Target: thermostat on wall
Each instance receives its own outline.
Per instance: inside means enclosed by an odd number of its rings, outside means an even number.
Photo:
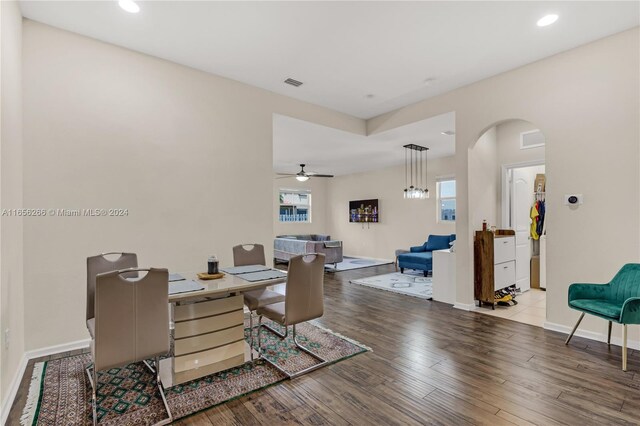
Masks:
[[[565,195],[564,196],[564,205],[579,205],[583,204],[583,195],[581,194],[567,194]]]

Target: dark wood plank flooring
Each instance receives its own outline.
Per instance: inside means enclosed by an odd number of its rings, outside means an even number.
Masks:
[[[350,279],[376,275],[393,271],[392,264],[378,267],[327,274],[325,284],[325,314],[320,322],[326,327],[357,340],[372,348],[373,352],[366,353],[180,420],[175,423],[182,426],[236,425],[324,424],[347,425],[381,424],[388,425],[424,424],[553,425],[560,424],[579,425],[640,424],[640,352],[630,351],[628,372],[621,372],[621,348],[575,337],[569,346],[564,345],[565,335],[500,318],[457,310],[448,305],[395,294],[348,283]],[[30,361],[7,424],[17,425],[26,395],[34,361]]]

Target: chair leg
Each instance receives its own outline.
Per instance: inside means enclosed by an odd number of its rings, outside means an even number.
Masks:
[[[249,311],[249,316],[250,328],[249,326],[250,334],[250,360],[252,361],[254,360],[253,351],[254,344],[253,337],[253,311]]]
[[[164,404],[165,409],[169,417],[153,425],[157,426],[169,424],[173,421],[173,418],[167,402],[160,376],[159,359],[157,356],[154,361],[155,369],[154,369],[144,360],[144,364],[150,369],[154,370],[154,374],[156,374],[156,380],[159,391]],[[94,426],[98,425],[97,408],[97,388],[98,384],[97,377],[97,372],[94,365],[94,367],[87,367],[86,370],[92,390],[92,418]]]
[[[93,425],[96,426],[97,424],[97,393],[96,395],[97,389],[97,373],[95,367],[87,367],[85,371],[86,371],[92,390],[92,402],[91,400],[92,408],[92,415]]]
[[[623,337],[622,358],[622,369],[623,371],[627,371],[627,325],[623,323]]]
[[[315,370],[324,366],[328,364],[328,361],[321,357],[317,354],[303,346],[298,342],[296,332],[296,328],[293,324],[293,339],[295,344],[297,348],[304,352],[308,354],[320,362],[319,364],[316,364],[300,371],[290,375],[290,378],[294,378],[305,374]]]
[[[565,342],[565,345],[569,345],[568,344],[573,336],[578,327],[582,320],[585,314],[583,311],[580,316],[573,329],[571,333],[568,337]]]
[[[612,322],[613,321],[609,321],[608,324],[608,336],[607,343],[609,347],[611,343],[611,342]]]
[[[147,360],[144,360],[143,362],[148,369],[149,369],[152,374],[155,374],[156,372],[154,368],[149,364]],[[156,363],[156,367],[157,369],[157,365]]]
[[[258,356],[261,357],[262,357],[261,343],[261,337],[262,319],[262,315],[259,315],[258,318],[258,326],[257,341],[258,349],[257,347]]]
[[[173,420],[172,414],[168,405],[164,391],[160,375],[159,362],[159,358],[157,357],[155,358],[156,374],[156,378],[158,389],[160,393],[166,411],[168,415],[168,418],[159,422],[154,425],[155,426],[170,424]]]
[[[282,339],[284,339],[287,337],[288,333],[288,327],[285,326],[285,332],[284,334],[279,332],[269,325],[267,324],[262,324],[262,326],[270,331],[275,334]]]

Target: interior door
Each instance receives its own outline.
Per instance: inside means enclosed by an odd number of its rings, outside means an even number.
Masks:
[[[511,187],[511,222],[512,227],[515,231],[516,251],[516,287],[524,291],[530,290],[530,270],[531,248],[530,226],[531,222],[530,215],[530,211],[533,200],[534,174],[529,173],[526,169],[513,169]]]

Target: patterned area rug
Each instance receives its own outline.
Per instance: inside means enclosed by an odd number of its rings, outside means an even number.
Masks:
[[[90,355],[84,354],[35,364],[28,400],[21,419],[21,425],[91,425],[91,387],[84,369],[91,363]],[[101,425],[149,425],[164,419],[166,414],[152,375],[142,362],[101,372],[98,376],[98,414]],[[235,368],[166,389],[167,400],[175,420],[280,382],[287,377],[277,369],[261,359]],[[297,326],[298,339],[301,343],[328,360],[336,362],[369,350],[365,346],[316,325],[307,323]],[[288,372],[294,373],[317,363],[313,357],[297,349],[290,335],[284,342],[264,328],[261,335],[266,357]],[[249,329],[245,328],[245,338],[249,337]],[[278,325],[266,321],[277,330]]]
[[[404,273],[398,272],[361,279],[353,280],[349,281],[352,283],[366,286],[388,291],[431,300],[432,298],[432,277],[424,277],[422,271],[418,272],[409,271]]]
[[[325,265],[325,270],[330,272],[333,271],[341,271],[357,269],[393,263],[392,261],[384,260],[380,260],[364,258],[357,258],[344,256],[342,262],[338,262],[335,269],[332,264]]]

